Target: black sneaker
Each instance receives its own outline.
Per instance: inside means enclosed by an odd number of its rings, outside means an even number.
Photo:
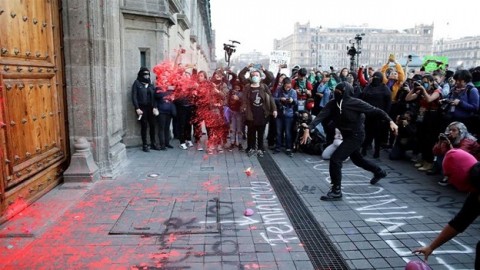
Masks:
[[[172,145],[168,144],[165,146],[165,147],[173,149],[174,147]]]
[[[241,151],[243,151],[244,150],[242,145],[240,143],[238,146],[238,150]]]
[[[264,151],[262,150],[258,150],[257,153],[258,158],[259,157],[263,157],[264,155]]]
[[[342,193],[340,189],[331,189],[327,194],[320,197],[320,200],[325,201],[337,201],[342,199]]]
[[[148,146],[149,145],[143,145],[142,151],[143,150],[145,152],[150,152],[150,150]]]
[[[161,149],[162,151],[161,147],[155,146],[157,145],[152,144],[150,148],[151,149],[160,151]]]
[[[448,177],[444,176],[446,177],[443,177],[443,179],[437,182],[439,185],[443,186],[447,186],[449,184],[448,181]]]
[[[293,157],[292,151],[289,149],[287,149],[286,152],[287,156],[292,157]]]
[[[375,185],[378,181],[387,176],[387,173],[383,170],[382,170],[379,172],[374,174],[374,177],[370,180],[370,184],[373,185]]]

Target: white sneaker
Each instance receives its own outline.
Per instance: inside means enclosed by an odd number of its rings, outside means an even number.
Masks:
[[[180,144],[179,147],[184,150],[186,150],[188,148],[186,144],[184,143],[182,144]]]
[[[193,141],[186,141],[186,146],[189,147],[193,147],[194,146],[192,142]]]

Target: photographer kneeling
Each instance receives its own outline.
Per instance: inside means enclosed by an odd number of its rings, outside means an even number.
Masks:
[[[475,137],[469,133],[466,127],[463,123],[455,121],[449,124],[444,133],[440,133],[438,137],[438,142],[434,145],[433,149],[433,153],[435,156],[434,168],[426,173],[432,175],[441,173],[442,163],[444,159],[445,155],[450,149],[455,148],[461,149],[473,155],[478,159],[478,155],[480,151],[480,146],[477,141]],[[448,177],[444,176],[442,180],[438,182],[438,184],[444,186],[448,185]]]

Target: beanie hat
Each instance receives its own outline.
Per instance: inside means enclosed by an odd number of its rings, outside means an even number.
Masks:
[[[451,184],[460,191],[473,191],[474,189],[469,181],[470,174],[470,170],[477,162],[475,157],[469,153],[461,149],[450,149],[446,154],[442,164],[444,175],[448,177],[450,185]]]

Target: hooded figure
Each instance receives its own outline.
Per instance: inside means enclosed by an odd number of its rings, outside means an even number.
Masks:
[[[148,68],[142,66],[137,74],[137,80],[145,84],[151,84],[150,76],[150,72]]]
[[[315,119],[310,123],[309,127],[305,131],[302,138],[302,144],[311,139],[309,133],[319,124],[333,122],[334,126],[340,131],[343,137],[343,141],[332,155],[330,159],[329,169],[331,181],[331,190],[319,199],[324,200],[338,200],[342,198],[341,185],[341,181],[342,175],[341,170],[343,161],[350,157],[353,163],[358,166],[375,174],[369,183],[375,184],[382,178],[386,177],[386,172],[374,163],[364,159],[360,152],[360,148],[365,136],[364,126],[365,114],[372,115],[377,115],[379,119],[384,119],[390,123],[390,128],[396,133],[398,129],[397,126],[384,111],[369,104],[357,98],[352,97],[353,89],[352,85],[346,82],[341,82],[336,87],[334,91],[334,99],[328,102]]]
[[[371,83],[366,86],[362,94],[362,99],[371,105],[383,110],[384,112],[389,113],[391,106],[391,91],[383,82],[383,74],[380,72],[375,72],[371,78]],[[362,154],[367,155],[367,149],[371,147],[373,141],[375,141],[373,158],[380,158],[380,147],[382,142],[386,141],[387,135],[386,125],[373,116],[371,116],[366,119],[365,125],[366,137],[362,145]]]
[[[155,122],[153,112],[155,101],[154,97],[155,89],[150,80],[150,73],[149,69],[145,67],[141,67],[137,74],[137,78],[132,86],[132,102],[134,107],[139,121],[141,125],[141,134],[143,149],[144,152],[149,152],[149,149],[160,150],[160,147],[157,146],[155,140]],[[147,137],[147,130],[149,130],[150,140],[150,144],[148,144]]]
[[[374,72],[373,76],[371,77],[371,81],[370,85],[374,86],[374,87],[378,86],[383,83],[384,77],[382,72]]]

